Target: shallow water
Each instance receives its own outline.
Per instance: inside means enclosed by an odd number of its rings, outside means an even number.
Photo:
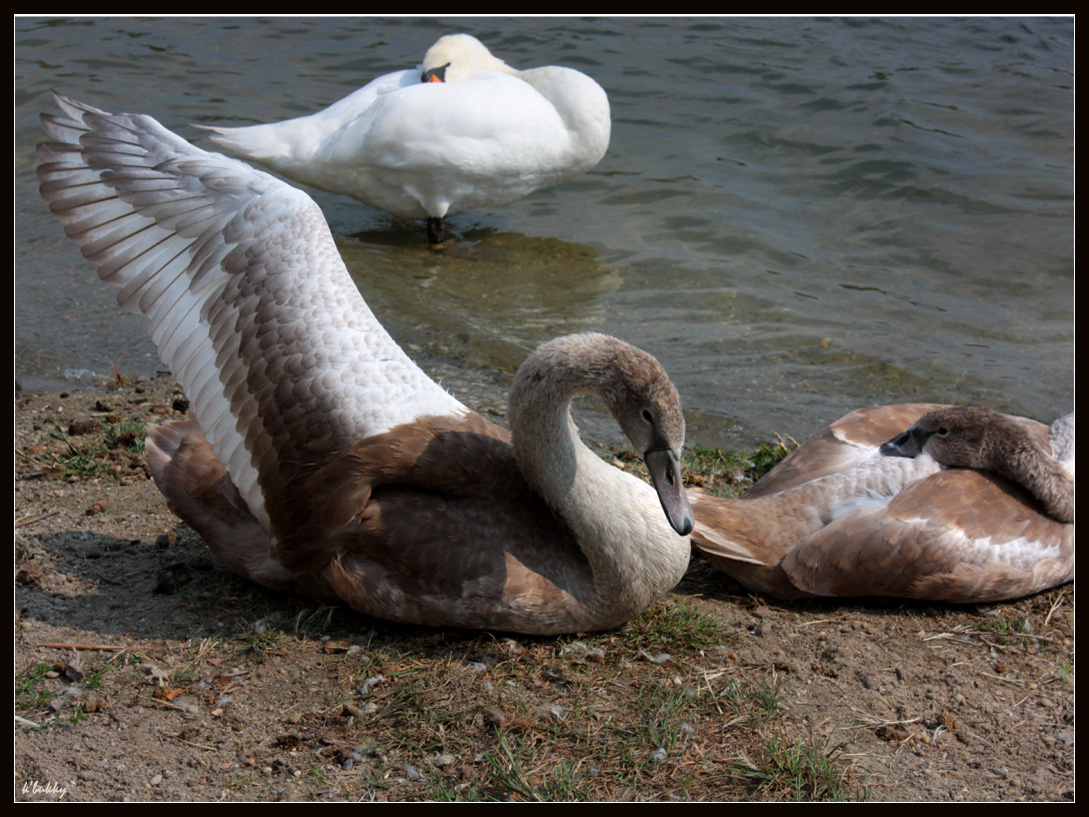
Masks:
[[[871,403],[928,400],[980,403],[1048,420],[1074,406],[1074,24],[1072,18],[876,19],[753,18],[495,19],[19,19],[15,20],[15,374],[24,379],[102,379],[113,363],[127,375],[161,369],[140,317],[123,314],[38,197],[33,173],[38,111],[53,110],[50,87],[105,109],[145,112],[197,144],[208,145],[194,123],[245,124],[286,118],[322,108],[381,73],[415,65],[442,32],[469,30],[515,67],[566,64],[592,75],[611,96],[614,135],[607,156],[593,172],[500,209],[456,214],[449,225],[459,239],[441,254],[428,251],[420,223],[403,225],[352,200],[316,191],[348,265],[369,303],[403,345],[443,371],[454,392],[513,369],[534,345],[556,334],[593,329],[618,335],[658,355],[686,401],[693,440],[716,444],[747,443],[780,432],[806,435],[850,409]]]

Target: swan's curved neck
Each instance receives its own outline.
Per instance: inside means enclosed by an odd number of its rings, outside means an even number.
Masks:
[[[575,150],[579,153],[594,157],[592,164],[596,164],[607,148],[611,133],[611,118],[608,98],[603,89],[589,77],[573,69],[550,66],[519,71],[510,69],[513,74],[529,84],[550,102],[566,127]]]
[[[580,493],[575,486],[586,479],[588,474],[597,468],[588,455],[597,460],[582,442],[570,413],[572,394],[565,395],[560,399],[546,399],[540,394],[524,412],[514,412],[515,397],[512,392],[512,436],[519,467],[530,484],[554,510],[566,510],[577,505]]]
[[[627,619],[626,610],[642,609],[681,578],[689,559],[688,539],[677,535],[668,524],[654,489],[635,477],[605,463],[582,442],[569,410],[574,394],[607,390],[598,379],[606,367],[590,367],[594,372],[552,357],[541,358],[538,352],[525,363],[517,375],[510,396],[510,422],[516,459],[528,483],[570,528],[590,566],[595,594],[600,603],[615,609],[617,622]]]
[[[1048,514],[1061,521],[1070,523],[1074,522],[1075,493],[1074,481],[1058,461],[1040,452],[1037,447],[1019,452],[1017,457],[996,463],[992,469],[1021,484],[1042,503]]]
[[[1048,514],[1063,522],[1074,522],[1075,488],[1073,476],[1064,465],[1035,439],[1020,429],[997,428],[988,433],[985,442],[981,447],[977,467],[994,471],[1021,485],[1036,497],[1043,505]]]

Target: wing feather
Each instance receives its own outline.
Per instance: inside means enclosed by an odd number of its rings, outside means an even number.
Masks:
[[[236,160],[199,150],[146,115],[110,114],[56,94],[63,116],[42,114],[42,126],[52,141],[39,145],[41,194],[85,256],[97,265],[102,278],[117,287],[120,305],[146,315],[159,353],[189,395],[196,418],[252,513],[268,531],[276,497],[266,495],[284,482],[283,469],[311,465],[359,440],[426,415],[463,414],[466,410],[408,359],[375,319],[349,277],[318,207],[305,194]]]

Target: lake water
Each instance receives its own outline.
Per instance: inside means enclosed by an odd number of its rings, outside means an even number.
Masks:
[[[140,318],[122,313],[37,195],[34,171],[39,111],[53,110],[51,87],[101,108],[146,113],[197,144],[209,146],[194,123],[235,125],[278,120],[323,108],[381,73],[414,66],[442,33],[467,30],[516,68],[562,63],[592,75],[610,94],[613,142],[603,161],[587,175],[494,211],[470,211],[448,220],[457,241],[441,254],[428,250],[421,223],[403,225],[350,199],[315,191],[361,292],[397,339],[472,405],[481,382],[500,387],[529,350],[550,336],[589,329],[615,334],[652,352],[665,364],[684,398],[693,441],[734,446],[785,432],[801,438],[853,408],[876,403],[931,400],[982,404],[1048,421],[1074,407],[1074,27],[1073,18],[695,18],[438,18],[260,19],[16,18],[15,23],[15,366],[25,386],[60,380],[102,381],[113,363],[128,376],[161,369]]]

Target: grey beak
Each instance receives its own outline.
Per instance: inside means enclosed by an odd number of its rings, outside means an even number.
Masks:
[[[644,458],[663,509],[671,526],[680,535],[688,535],[694,529],[694,514],[682,483],[680,462],[669,449],[658,449],[645,452]]]
[[[905,432],[895,437],[881,446],[880,451],[883,455],[890,456],[896,456],[912,458],[918,455],[922,449],[920,442],[914,432],[914,426]]]

